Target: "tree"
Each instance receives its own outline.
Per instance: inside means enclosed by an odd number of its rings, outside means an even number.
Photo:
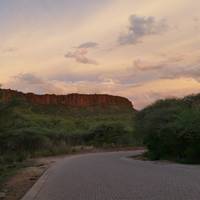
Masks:
[[[180,99],[170,99],[162,100],[158,101],[152,105],[144,109],[137,114],[136,127],[137,134],[140,135],[143,140],[149,151],[148,154],[151,159],[175,159],[182,162],[193,162],[200,163],[200,157],[199,159],[200,151],[200,95],[194,95],[196,96],[191,96]]]

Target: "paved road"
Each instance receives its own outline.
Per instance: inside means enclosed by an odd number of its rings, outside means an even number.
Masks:
[[[59,162],[45,173],[23,199],[24,200],[104,200],[200,200],[200,166],[194,166],[164,163],[158,163],[147,161],[134,160],[126,157],[140,152],[135,151],[133,152],[103,153],[74,156],[66,158]]]

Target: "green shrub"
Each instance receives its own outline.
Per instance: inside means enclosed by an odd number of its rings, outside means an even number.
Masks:
[[[26,158],[40,156],[46,156],[76,152],[76,146],[95,145],[99,147],[123,145],[133,145],[133,128],[134,114],[132,110],[125,110],[118,107],[111,107],[105,109],[101,107],[81,108],[68,108],[61,106],[51,106],[33,105],[29,103],[24,99],[19,97],[15,97],[10,101],[5,103],[1,99],[1,89],[0,92],[0,172],[2,166],[3,170],[9,164],[13,165],[26,159]]]
[[[103,124],[99,125],[91,130],[89,134],[87,134],[85,139],[87,143],[97,146],[124,146],[131,145],[134,139],[133,138],[133,133],[127,130],[123,124],[115,123],[111,123],[113,124]]]
[[[183,99],[172,99],[162,100],[157,102],[141,111],[137,114],[136,121],[136,129],[137,135],[141,135],[142,140],[149,150],[148,156],[152,159],[170,159],[177,160],[181,162],[200,162],[200,107],[198,103],[197,104],[199,98],[192,96],[190,96]]]

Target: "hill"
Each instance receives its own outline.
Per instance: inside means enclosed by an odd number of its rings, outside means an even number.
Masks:
[[[48,94],[42,95],[38,95],[31,93],[25,94],[19,91],[0,89],[0,155],[13,154],[24,155],[50,154],[65,152],[68,147],[76,145],[93,145],[97,146],[124,145],[129,145],[133,143],[133,128],[135,111],[130,101],[123,97],[100,94],[88,95],[80,94],[58,95],[52,95]]]
[[[8,102],[12,100],[14,99],[12,98],[19,98],[24,100],[28,102],[29,103],[36,105],[53,105],[64,106],[67,108],[85,108],[98,106],[104,108],[111,106],[115,106],[116,108],[120,108],[125,107],[130,109],[133,108],[132,103],[127,99],[123,97],[103,94],[79,94],[73,93],[75,94],[62,95],[48,94],[42,95],[38,95],[31,93],[27,93],[27,94],[13,90],[7,89],[1,89],[0,92],[2,102]]]

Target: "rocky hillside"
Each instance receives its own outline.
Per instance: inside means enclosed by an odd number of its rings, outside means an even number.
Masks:
[[[73,107],[80,108],[95,106],[106,107],[111,106],[115,106],[124,107],[132,109],[133,107],[131,102],[127,99],[123,97],[109,95],[103,94],[92,94],[94,95],[86,94],[76,94],[60,95],[48,94],[42,95],[38,95],[31,93],[27,93],[27,94],[20,92],[8,89],[2,89],[0,90],[2,102],[7,102],[11,101],[14,97],[18,97],[22,98],[32,104],[43,105],[63,105],[67,107]]]
[[[40,133],[46,132],[70,134],[79,132],[80,133],[85,133],[97,126],[103,124],[122,124],[130,130],[132,130],[135,112],[131,102],[127,99],[123,97],[114,96],[102,94],[87,95],[81,94],[56,95],[52,94],[38,95],[31,93],[24,93],[8,89],[0,89],[0,131],[4,132],[17,131],[27,129],[36,130]]]

